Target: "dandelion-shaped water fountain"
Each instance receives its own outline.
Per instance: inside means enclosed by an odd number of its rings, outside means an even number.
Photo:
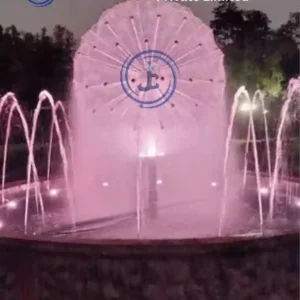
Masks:
[[[106,232],[107,237],[112,235],[116,237],[135,236],[137,229],[141,237],[161,238],[174,237],[192,237],[217,234],[220,199],[220,190],[210,184],[215,181],[220,184],[226,123],[224,98],[225,76],[223,64],[223,55],[216,45],[212,31],[187,8],[175,3],[148,0],[146,1],[129,1],[117,5],[103,13],[99,20],[83,37],[74,61],[74,87],[73,100],[75,135],[74,176],[76,217],[77,221],[123,215],[134,213],[135,224],[128,225],[127,229]],[[176,79],[177,84],[170,99],[160,106],[149,110],[145,105],[163,95],[174,82],[172,70],[164,60],[157,57],[157,53],[163,53],[163,58],[170,57],[178,71]],[[156,68],[158,89],[147,92],[143,91],[136,92],[145,81],[147,57],[143,56],[135,60],[136,55],[150,52],[150,63]],[[147,217],[153,209],[158,211],[153,215],[159,216],[155,220]],[[231,187],[228,196],[235,200],[235,189]],[[234,162],[230,161],[228,170],[232,175],[234,171]],[[128,78],[122,77],[122,68],[127,69]],[[130,85],[131,92],[124,91],[125,84]],[[231,211],[235,205],[233,200],[228,202]],[[125,62],[131,58],[133,62],[129,68]],[[133,93],[141,102],[132,100]]]

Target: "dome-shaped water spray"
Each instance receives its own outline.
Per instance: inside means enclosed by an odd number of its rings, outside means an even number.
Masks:
[[[223,55],[216,45],[212,30],[182,5],[160,1],[138,1],[132,0],[117,5],[103,13],[98,22],[83,36],[74,61],[74,122],[76,129],[75,191],[78,220],[110,216],[117,216],[136,211],[139,225],[142,214],[153,207],[163,207],[180,205],[191,205],[184,217],[188,217],[191,212],[191,224],[201,216],[202,199],[217,198],[211,202],[212,209],[206,209],[207,215],[214,215],[213,222],[216,226],[219,203],[216,189],[212,189],[210,182],[219,181],[219,167],[222,163],[225,128],[223,95],[225,83],[225,74],[223,64]],[[167,222],[182,218],[176,209],[165,209],[167,215],[173,210],[170,217],[163,217]],[[110,183],[104,189],[103,182]],[[155,182],[163,182],[158,187]]]

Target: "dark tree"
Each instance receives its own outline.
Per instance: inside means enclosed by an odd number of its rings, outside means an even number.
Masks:
[[[44,89],[48,90],[57,99],[63,100],[68,99],[69,83],[71,79],[72,75],[73,56],[75,44],[73,34],[65,28],[61,26],[56,26],[52,35],[49,35],[44,27],[39,34],[34,35],[30,33],[19,32],[14,25],[5,29],[0,26],[0,96],[9,91],[14,92],[20,100],[24,102],[29,109],[35,108],[39,92]]]
[[[290,78],[294,77],[299,76],[300,72],[300,59],[299,61],[300,53],[300,13],[291,13],[288,22],[284,24],[276,31],[274,41],[274,48],[281,56],[281,65],[284,73],[285,79],[285,85],[287,85]]]
[[[236,4],[231,2],[223,2],[213,11],[215,18],[211,22],[217,44],[223,51],[225,55],[225,65],[229,80],[229,89],[235,91],[240,85],[246,85],[247,89],[252,92],[258,88],[262,89],[270,95],[275,97],[279,95],[282,89],[283,76],[280,63],[280,55],[271,49],[272,32],[269,26],[270,22],[266,14],[259,11],[253,10],[247,11],[238,9]]]

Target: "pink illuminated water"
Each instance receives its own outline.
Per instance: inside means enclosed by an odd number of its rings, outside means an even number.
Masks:
[[[27,181],[27,186],[25,199],[26,205],[25,204],[24,221],[25,231],[26,231],[28,219],[29,195],[32,171],[33,171],[35,190],[35,197],[37,205],[41,210],[42,217],[44,214],[44,206],[40,188],[40,182],[34,158],[33,151],[38,120],[42,108],[42,104],[46,102],[50,104],[52,112],[52,116],[55,130],[59,140],[59,145],[60,151],[63,161],[63,167],[66,183],[69,199],[72,199],[71,189],[69,184],[68,173],[68,161],[59,124],[56,113],[57,107],[60,106],[59,101],[55,105],[53,98],[46,90],[40,93],[39,100],[33,116],[32,128],[29,130],[28,124],[19,104],[14,94],[10,93],[1,98],[0,107],[0,116],[3,106],[8,103],[10,107],[7,128],[4,149],[4,154],[2,172],[2,190],[5,191],[6,165],[8,146],[11,129],[11,121],[14,111],[16,111],[20,117],[28,149]],[[5,192],[2,192],[2,202],[4,202]]]
[[[253,148],[255,179],[258,191],[264,188],[257,146],[253,107],[257,105],[262,112],[267,153],[268,187],[271,219],[273,215],[275,195],[282,158],[281,146],[288,113],[295,91],[299,89],[299,80],[292,80],[289,87],[288,97],[283,106],[276,141],[276,149],[274,166],[271,158],[270,141],[267,116],[265,110],[264,95],[258,90],[252,98],[243,86],[235,94],[228,123],[225,108],[225,75],[222,53],[216,46],[211,29],[184,7],[178,4],[161,1],[132,1],[117,5],[104,13],[96,24],[84,35],[74,60],[74,76],[70,115],[73,125],[69,125],[67,112],[60,101],[55,102],[52,96],[46,91],[41,92],[30,128],[14,94],[9,93],[2,98],[0,104],[0,114],[5,103],[9,103],[10,108],[5,139],[2,172],[2,190],[5,191],[9,139],[11,134],[11,119],[15,110],[20,116],[28,148],[27,183],[24,217],[25,231],[28,223],[29,196],[30,184],[33,176],[36,205],[43,217],[46,212],[34,155],[34,148],[39,117],[44,104],[49,103],[52,115],[47,162],[47,179],[51,174],[52,149],[54,134],[57,136],[71,219],[74,225],[87,220],[129,215],[130,225],[119,225],[112,235],[117,238],[170,238],[175,237],[188,238],[226,234],[226,226],[237,227],[242,223],[246,213],[240,193],[245,187],[249,162],[249,148]],[[175,93],[168,103],[155,109],[144,109],[125,95],[120,82],[120,69],[127,56],[149,49],[162,50],[175,60],[180,72]],[[245,151],[241,157],[234,144],[234,122],[242,106],[246,116],[249,120]],[[129,76],[136,78],[136,86],[143,77],[145,61],[137,61]],[[161,61],[156,63],[163,78],[162,89],[170,80],[170,73]],[[264,225],[262,196],[259,192],[257,198],[259,209],[259,231],[263,233]],[[58,112],[62,113],[67,136],[63,136],[58,119]],[[148,101],[156,93],[155,98],[163,92],[157,90],[149,96],[145,92],[142,96]],[[240,171],[238,164],[242,157],[244,166]],[[68,142],[71,151],[66,150],[64,137]],[[107,230],[101,236],[111,236],[111,231]],[[1,198],[4,204],[5,198],[4,191]]]
[[[83,37],[74,61],[73,117],[75,126],[74,175],[76,218],[81,221],[92,218],[113,216],[136,211],[138,232],[143,232],[147,226],[152,226],[145,210],[150,209],[152,198],[159,211],[158,220],[172,230],[178,220],[178,210],[182,211],[181,220],[198,224],[198,231],[217,233],[220,204],[220,188],[212,187],[211,182],[220,182],[222,175],[219,170],[223,160],[226,120],[224,95],[225,81],[225,73],[223,65],[223,54],[216,46],[212,31],[188,9],[178,4],[146,0],[148,1],[130,1],[117,5],[103,14],[99,20]],[[160,50],[172,57],[175,61],[179,70],[178,83],[174,94],[168,103],[155,109],[141,109],[137,103],[125,96],[120,80],[120,68],[127,57],[148,49]],[[159,81],[160,89],[140,94],[140,98],[151,100],[161,95],[170,80],[170,69],[161,61],[154,61],[164,81]],[[144,73],[143,66],[146,62],[138,60],[128,76],[136,78],[135,86],[142,82]],[[231,198],[227,205],[233,211],[239,187],[231,186],[227,196]],[[233,154],[227,164],[231,179],[236,171]],[[159,179],[163,181],[160,186],[152,183]],[[103,186],[103,182],[109,182],[109,186]],[[151,175],[151,167],[155,174]]]
[[[202,189],[185,190],[186,184],[183,177],[194,175],[199,162],[196,151],[201,150],[198,146],[181,152],[177,155],[173,154],[168,157],[168,153],[162,153],[152,144],[148,152],[137,151],[140,147],[135,148],[137,168],[135,190],[135,196],[131,209],[136,210],[137,219],[136,230],[140,237],[146,234],[151,237],[155,238],[155,232],[160,226],[164,229],[164,237],[170,237],[171,232],[176,228],[177,232],[175,235],[181,234],[187,237],[195,235],[199,225],[198,218],[213,227],[214,231],[219,230],[219,234],[222,234],[222,227],[217,228],[218,221],[222,226],[222,220],[229,211],[231,199],[226,196],[230,175],[227,168],[234,120],[234,116],[238,113],[241,106],[240,101],[254,102],[243,87],[236,93],[231,112],[231,116],[226,139],[224,150],[221,158],[223,165],[224,186],[222,190],[214,194],[216,202],[224,205],[220,220],[218,210],[221,206],[214,203],[215,210],[203,206],[203,211],[199,213],[196,209],[202,205],[213,205],[212,200],[206,201],[202,194]],[[28,174],[33,170],[33,181],[35,185],[35,199],[42,215],[45,213],[34,156],[32,146],[34,142],[38,117],[41,111],[42,103],[48,99],[51,106],[54,126],[59,142],[63,168],[70,205],[70,211],[74,221],[74,213],[75,207],[72,198],[72,191],[69,176],[68,169],[72,163],[72,158],[68,159],[62,136],[57,118],[57,110],[62,105],[59,101],[54,104],[54,100],[48,92],[41,92],[39,103],[35,112],[33,127],[30,131],[27,122],[15,96],[11,92],[2,98],[0,104],[0,114],[5,103],[10,103],[9,114],[5,138],[2,171],[2,201],[5,202],[5,184],[6,162],[11,131],[11,121],[14,110],[20,117],[29,150],[28,163]],[[171,185],[174,181],[184,191],[175,200],[162,203],[159,208],[164,218],[162,224],[157,220],[150,224],[145,215],[144,209],[147,204],[147,193],[149,185],[146,159],[155,160],[158,172],[157,181],[160,196],[178,193],[177,186]],[[300,90],[299,80],[291,80],[287,99],[281,109],[279,126],[276,141],[275,164],[272,168],[272,177],[269,200],[271,204],[269,214],[272,219],[273,214],[276,188],[279,179],[280,164],[283,159],[281,147],[284,129],[287,125],[288,109],[292,105],[294,93]],[[256,178],[258,190],[267,189],[261,184],[258,163],[257,151],[253,150],[256,170]],[[26,190],[26,208],[24,212],[25,229],[28,221],[29,184],[32,176],[27,176],[28,186]],[[206,182],[206,193],[209,187],[211,191],[216,190],[221,181],[215,180],[207,181],[204,176],[200,179]],[[250,137],[252,137],[252,147],[257,148],[257,144],[253,135],[254,127],[250,125],[250,133],[247,138],[247,144],[250,144]],[[258,200],[260,204],[260,223],[262,228],[263,223],[261,203],[261,198],[258,193]],[[102,189],[112,187],[113,182],[103,181]],[[66,125],[67,131],[70,135],[70,143],[73,143],[70,126]],[[256,112],[250,109],[247,113],[249,114],[249,121],[251,125],[251,115]],[[124,229],[118,233],[126,236],[130,233]],[[180,157],[181,153],[188,154],[189,159]],[[209,174],[211,166],[205,168],[205,175]],[[248,163],[246,159],[244,167],[245,170]],[[184,176],[179,176],[184,169]],[[195,174],[201,174],[201,169]],[[172,230],[168,229],[171,223]],[[163,196],[158,200],[163,201]],[[180,180],[176,181],[178,175]],[[207,144],[212,147],[212,143]],[[194,165],[192,166],[190,157]],[[189,172],[192,167],[193,172]],[[188,215],[189,220],[185,219]],[[190,197],[194,194],[194,198]]]

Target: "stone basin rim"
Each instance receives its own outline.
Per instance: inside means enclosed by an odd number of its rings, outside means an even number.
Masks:
[[[239,253],[252,252],[264,252],[268,250],[274,250],[279,245],[283,247],[293,244],[299,244],[300,234],[299,232],[273,236],[263,236],[254,238],[244,237],[233,237],[211,238],[195,239],[161,240],[147,240],[137,239],[127,240],[113,239],[106,240],[78,239],[74,239],[45,238],[41,236],[29,236],[19,237],[6,235],[0,236],[0,248],[8,248],[12,251],[19,251],[21,249],[26,252],[54,252],[71,253],[81,255],[86,254],[90,255],[113,256],[119,255],[123,256],[154,255],[201,255],[207,253],[214,255],[224,253],[235,255]]]

